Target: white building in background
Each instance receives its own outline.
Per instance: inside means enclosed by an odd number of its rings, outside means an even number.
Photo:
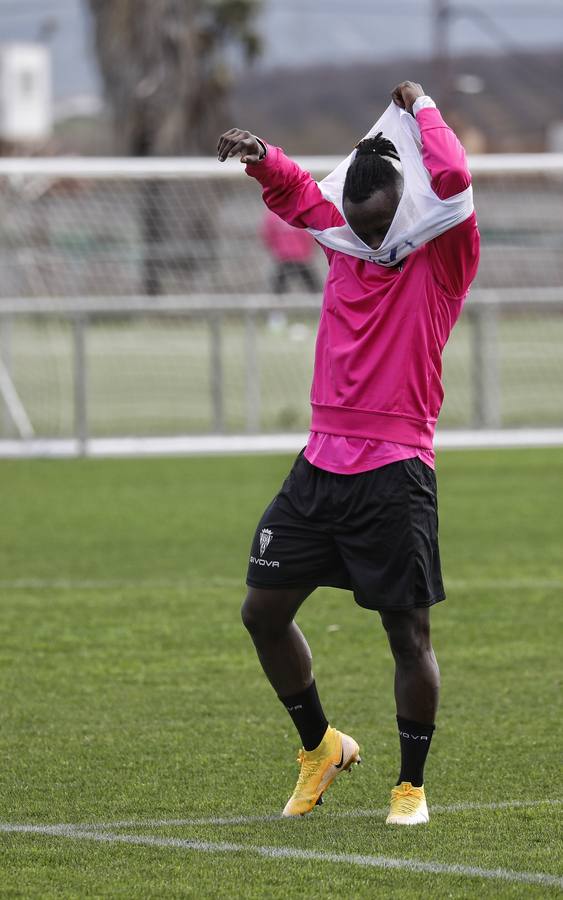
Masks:
[[[37,43],[9,43],[0,45],[0,140],[17,143],[42,141],[50,136],[52,128],[52,99],[50,51],[45,45]]]

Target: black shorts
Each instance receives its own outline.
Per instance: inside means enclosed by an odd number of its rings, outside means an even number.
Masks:
[[[260,588],[276,588],[329,586],[352,590],[357,604],[368,609],[398,611],[430,606],[445,599],[439,555],[436,483],[434,471],[417,458],[400,461],[363,473],[352,475],[334,474],[311,465],[301,451],[280,491],[265,511],[258,525],[252,544],[246,584]]]

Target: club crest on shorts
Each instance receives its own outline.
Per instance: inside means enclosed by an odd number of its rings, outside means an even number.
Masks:
[[[273,532],[267,528],[263,528],[260,533],[260,557],[263,556],[271,541],[273,537]]]

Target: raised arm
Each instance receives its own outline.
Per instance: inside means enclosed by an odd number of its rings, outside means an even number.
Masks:
[[[437,108],[422,108],[415,114],[420,127],[423,147],[423,161],[430,174],[433,189],[441,199],[446,199],[466,189],[472,183],[464,149],[454,133],[446,124]],[[480,250],[480,239],[475,210],[468,219],[431,241],[429,247],[435,273],[446,294],[458,299],[466,294],[477,273]]]
[[[249,132],[238,129],[232,129],[220,137],[218,145],[218,155],[220,161],[239,155],[248,175],[256,179],[263,186],[263,200],[270,209],[291,225],[302,228],[312,227],[321,231],[327,227],[343,225],[344,221],[334,204],[324,198],[317,184],[309,173],[303,170],[294,162],[287,157],[281,149],[267,144]]]
[[[465,190],[472,183],[464,149],[454,132],[445,122],[435,105],[424,93],[421,85],[411,82],[404,82],[394,90],[392,95],[395,102],[415,116],[421,132],[423,162],[431,177],[431,187],[440,199],[446,199]],[[474,211],[468,219],[431,241],[429,247],[434,270],[438,281],[447,295],[456,298],[464,296],[476,274],[479,260],[480,238]]]

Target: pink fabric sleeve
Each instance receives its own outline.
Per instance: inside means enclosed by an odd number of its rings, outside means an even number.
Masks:
[[[453,131],[447,126],[438,110],[433,108],[422,108],[416,118],[421,130],[423,162],[431,177],[432,188],[441,199],[445,199],[463,191],[471,184],[471,178],[464,149]],[[456,299],[464,296],[476,275],[479,259],[480,240],[475,211],[469,218],[430,242],[430,256],[436,277],[446,295]]]
[[[266,205],[281,218],[293,226],[301,228],[311,227],[320,230],[344,224],[344,220],[335,206],[324,198],[317,184],[310,174],[302,169],[285,155],[282,149],[265,144],[267,148],[267,155],[261,162],[246,165],[246,173],[255,179],[263,186],[263,199]]]

